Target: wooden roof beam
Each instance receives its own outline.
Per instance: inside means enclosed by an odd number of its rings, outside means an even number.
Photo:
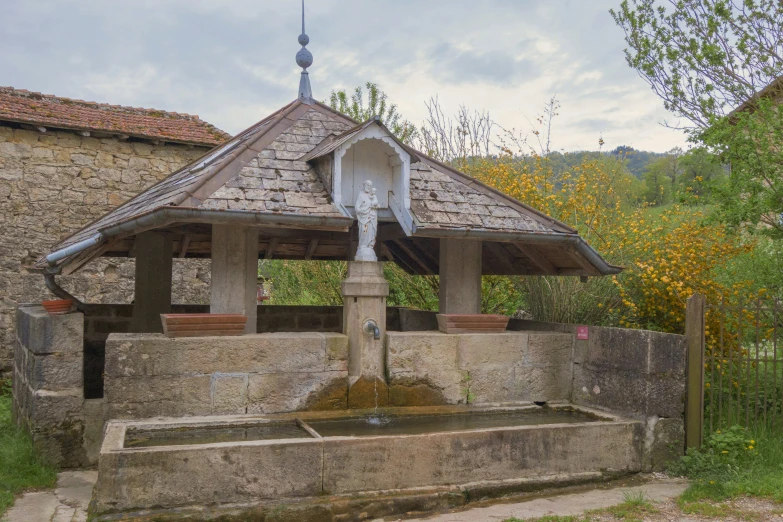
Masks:
[[[185,233],[182,237],[180,243],[180,249],[178,255],[179,258],[185,258],[187,254],[188,249],[192,236],[193,235]]]
[[[386,258],[388,261],[395,262],[395,259],[393,255],[389,249],[385,244],[386,243],[381,242],[380,244],[379,242],[380,249],[382,256]]]
[[[483,243],[495,257],[505,272],[509,275],[516,275],[519,271],[508,258],[512,255],[499,243],[485,241]]]
[[[318,245],[319,240],[317,239],[312,239],[308,245],[307,250],[305,256],[305,260],[311,260]]]
[[[420,267],[421,267],[426,274],[434,275],[438,273],[438,267],[431,264],[423,259],[401,240],[396,239],[391,242],[398,247]]]
[[[568,251],[572,258],[582,269],[585,272],[589,275],[593,275],[600,276],[600,272],[583,256],[576,249],[569,247]]]
[[[267,260],[272,259],[279,242],[279,238],[271,238],[268,243],[263,257]]]
[[[422,268],[414,262],[412,258],[401,249],[399,247],[396,243],[390,242],[386,242],[385,245],[388,251],[392,254],[393,260],[396,263],[407,272],[416,275],[426,274],[426,271],[422,273]]]
[[[515,246],[524,254],[539,268],[547,275],[558,275],[559,271],[546,257],[542,255],[538,249],[530,245],[521,243],[514,243]]]

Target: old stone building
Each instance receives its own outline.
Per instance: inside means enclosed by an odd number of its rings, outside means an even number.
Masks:
[[[0,267],[0,375],[7,375],[11,366],[14,338],[15,310],[18,303],[40,301],[50,295],[39,274],[28,274],[27,267],[61,237],[68,236],[139,192],[158,182],[177,169],[203,155],[206,151],[229,138],[227,134],[192,115],[79,101],[0,86]],[[102,303],[129,303],[133,297],[133,260],[107,258],[75,274],[60,279],[64,288],[87,301]],[[174,302],[204,303],[208,292],[209,269],[203,260],[181,260],[174,269]]]

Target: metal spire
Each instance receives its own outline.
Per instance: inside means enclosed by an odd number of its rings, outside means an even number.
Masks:
[[[305,15],[304,0],[302,0],[302,32],[299,36],[298,41],[303,47],[296,53],[296,63],[303,69],[301,74],[298,98],[306,103],[312,102],[312,93],[309,79],[309,75],[306,69],[313,64],[313,57],[309,50],[306,49],[306,46],[309,42],[309,38],[305,32]]]

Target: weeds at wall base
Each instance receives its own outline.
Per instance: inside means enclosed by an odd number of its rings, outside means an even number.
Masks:
[[[11,414],[12,402],[10,381],[0,381],[0,516],[13,504],[16,495],[24,491],[53,487],[56,481],[56,470],[43,464],[36,454],[29,436],[13,424]]]

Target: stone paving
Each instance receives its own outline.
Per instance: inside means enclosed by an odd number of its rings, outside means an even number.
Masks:
[[[14,505],[3,518],[1,522],[87,522],[87,510],[92,494],[93,487],[97,479],[97,471],[68,471],[59,473],[55,490],[27,493],[17,499]]]

